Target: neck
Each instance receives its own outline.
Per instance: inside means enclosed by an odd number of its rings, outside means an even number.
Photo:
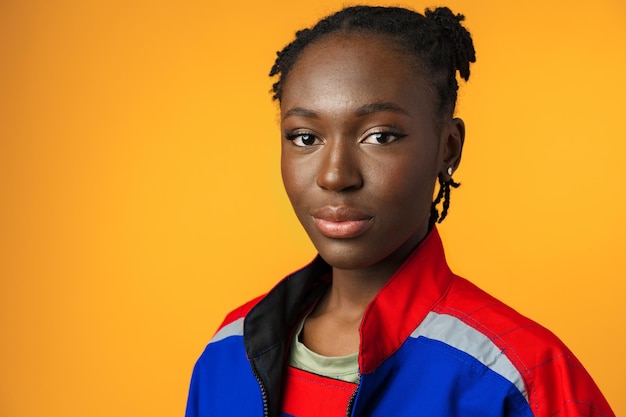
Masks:
[[[393,271],[351,270],[344,270],[333,268],[333,277],[332,284],[327,294],[327,307],[332,310],[339,311],[344,311],[347,313],[358,314],[360,319],[367,306],[393,274]]]

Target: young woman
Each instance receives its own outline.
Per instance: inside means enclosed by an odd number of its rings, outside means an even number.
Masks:
[[[451,179],[460,162],[465,133],[463,121],[453,116],[458,88],[456,74],[467,81],[475,54],[470,35],[461,24],[463,17],[443,7],[420,14],[403,8],[359,7],[345,9],[296,34],[296,39],[280,52],[270,75],[279,77],[272,90],[281,110],[283,181],[293,208],[320,255],[311,264],[284,279],[269,293],[239,308],[228,316],[203,353],[194,370],[187,409],[187,417],[230,416],[605,416],[614,415],[589,375],[571,353],[554,335],[451,272],[448,268],[435,224],[447,216],[451,189],[459,185]],[[431,201],[438,181],[437,197]]]

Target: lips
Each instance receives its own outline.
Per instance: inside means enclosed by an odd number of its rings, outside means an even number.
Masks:
[[[354,238],[366,232],[372,224],[372,216],[354,207],[342,206],[326,206],[311,213],[317,227],[321,234],[330,238]]]

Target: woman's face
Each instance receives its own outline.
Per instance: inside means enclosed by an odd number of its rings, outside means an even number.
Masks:
[[[435,181],[439,173],[457,165],[463,141],[463,124],[458,119],[437,123],[436,102],[430,87],[409,59],[386,39],[373,35],[335,34],[309,45],[292,68],[285,80],[281,104],[282,152],[281,162],[284,185],[296,214],[321,256],[334,268],[354,270],[387,265],[394,271],[426,235]]]

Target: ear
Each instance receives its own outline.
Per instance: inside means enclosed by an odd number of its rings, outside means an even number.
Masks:
[[[452,174],[456,171],[460,163],[465,135],[465,126],[463,120],[459,118],[452,118],[442,129],[441,136],[440,159],[441,163],[440,164],[439,176],[442,180],[446,181],[450,180],[452,176],[449,172],[449,168],[451,168]]]

